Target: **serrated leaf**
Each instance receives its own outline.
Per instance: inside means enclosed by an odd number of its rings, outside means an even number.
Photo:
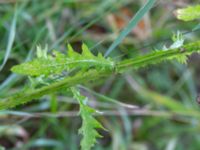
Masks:
[[[56,51],[54,51],[54,57],[49,55],[44,57],[40,57],[28,62],[18,65],[14,66],[11,70],[16,73],[21,74],[32,76],[38,76],[43,75],[47,76],[53,74],[59,74],[66,70],[70,70],[76,68],[83,69],[81,70],[86,70],[92,67],[96,68],[97,69],[113,69],[114,66],[114,62],[110,59],[105,59],[99,52],[98,56],[94,56],[89,50],[87,46],[84,43],[82,46],[82,54],[80,54],[74,51],[70,45],[68,45],[68,53],[69,54],[65,55]],[[42,54],[41,49],[40,48],[39,54],[41,55]]]
[[[102,125],[93,117],[93,114],[96,112],[95,109],[91,108],[92,107],[87,106],[86,101],[87,103],[87,98],[83,96],[74,88],[72,88],[72,92],[73,92],[75,98],[79,101],[80,107],[80,115],[82,119],[82,125],[80,129],[79,128],[79,133],[83,136],[81,142],[81,149],[84,150],[89,150],[93,147],[96,142],[96,138],[101,137],[101,136],[97,131],[96,129],[98,128],[100,129],[104,129]]]
[[[190,6],[186,8],[180,9],[179,8],[176,12],[177,15],[177,18],[184,21],[191,21],[195,19],[199,19],[200,17],[200,5],[195,5],[197,6]]]

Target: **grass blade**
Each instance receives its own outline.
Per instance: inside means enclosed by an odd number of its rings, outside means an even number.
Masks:
[[[117,38],[111,45],[105,54],[105,56],[108,56],[122,41],[131,31],[137,24],[142,18],[153,6],[156,1],[157,0],[150,0],[135,14],[126,27],[125,27]]]
[[[6,51],[3,62],[0,66],[0,72],[2,70],[7,61],[12,48],[12,46],[14,42],[16,30],[16,26],[17,18],[18,11],[16,10],[14,15],[10,29],[9,35],[8,42],[7,46]]]
[[[192,31],[196,31],[200,29],[200,24],[196,25],[192,30]]]

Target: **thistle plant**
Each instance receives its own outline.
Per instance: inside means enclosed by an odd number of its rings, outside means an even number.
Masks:
[[[104,58],[100,52],[97,56],[93,55],[85,44],[82,45],[82,54],[75,52],[69,44],[67,54],[63,54],[55,50],[52,55],[47,55],[45,48],[42,52],[41,48],[38,48],[37,53],[37,58],[31,61],[23,63],[19,65],[14,66],[11,70],[16,73],[26,75],[32,78],[37,78],[41,77],[44,81],[48,79],[55,80],[47,85],[43,85],[35,88],[26,89],[12,96],[6,98],[0,101],[0,109],[3,110],[12,108],[18,105],[26,103],[31,101],[34,99],[38,99],[44,95],[51,94],[59,91],[65,89],[71,88],[74,98],[78,100],[80,107],[80,115],[82,119],[82,126],[79,132],[83,135],[83,139],[81,143],[82,149],[85,150],[90,149],[94,145],[96,137],[100,137],[95,128],[103,128],[101,124],[95,119],[91,116],[97,112],[92,108],[87,105],[86,98],[79,93],[79,91],[74,88],[76,85],[88,82],[111,75],[111,74],[122,73],[131,68],[136,69],[147,66],[147,65],[156,64],[163,61],[175,59],[179,61],[182,57],[181,62],[186,62],[187,56],[188,56],[195,52],[200,52],[200,41],[186,44],[179,47],[165,50],[157,50],[148,54],[139,56],[133,59],[129,59],[118,62],[113,61],[111,58]],[[54,78],[59,75],[63,77],[59,80]]]

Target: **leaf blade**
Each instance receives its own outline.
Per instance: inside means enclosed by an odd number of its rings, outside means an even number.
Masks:
[[[148,2],[140,9],[139,10],[133,17],[128,24],[122,31],[115,41],[114,41],[106,52],[104,56],[106,56],[106,57],[119,45],[122,41],[131,31],[137,24],[142,18],[153,6],[156,1],[157,0],[148,0]]]
[[[179,9],[177,9],[176,14],[177,14],[177,18],[180,20],[186,21],[190,21],[200,18],[200,5],[195,5],[197,6],[189,6],[185,8]]]
[[[92,67],[98,69],[107,69],[112,70],[114,66],[114,62],[110,59],[109,58],[107,59],[103,57],[100,53],[96,56],[93,55],[85,44],[84,43],[82,47],[83,51],[82,54],[76,53],[70,45],[68,45],[68,55],[65,55],[56,51],[54,53],[55,57],[49,56],[51,55],[46,56],[46,58],[42,57],[37,58],[31,61],[23,63],[19,65],[17,65],[11,68],[11,71],[20,74],[32,76],[38,76],[43,75],[47,76],[55,74],[59,74],[63,71],[68,71],[72,69],[78,68],[82,70],[86,70],[91,68]]]
[[[7,61],[12,48],[12,46],[14,42],[16,31],[16,27],[18,14],[18,10],[16,9],[13,19],[11,25],[9,34],[8,43],[6,49],[6,51],[3,62],[0,66],[0,71],[2,70]]]
[[[97,131],[96,129],[104,129],[103,127],[92,115],[96,112],[95,109],[94,109],[90,107],[86,104],[87,98],[81,95],[79,91],[77,89],[73,88],[71,88],[72,92],[74,96],[78,101],[80,105],[80,112],[79,112],[81,116],[82,120],[82,125],[80,129],[79,128],[79,133],[82,134],[81,147],[82,150],[89,150],[93,147],[96,142],[96,138],[101,137],[101,136]]]

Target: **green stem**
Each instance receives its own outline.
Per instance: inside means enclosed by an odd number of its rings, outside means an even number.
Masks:
[[[116,68],[118,72],[125,71],[123,70],[131,67],[138,68],[151,64],[155,64],[160,62],[161,61],[169,59],[174,57],[175,56],[188,55],[194,52],[200,51],[200,41],[198,41],[196,42],[190,43],[178,48],[166,50],[167,51],[157,51],[143,56],[139,56],[139,57],[123,61],[122,61],[117,64],[116,63]]]
[[[62,80],[47,86],[37,89],[25,92],[19,92],[19,93],[4,99],[0,101],[0,110],[3,110],[11,108],[16,106],[22,104],[29,102],[35,99],[37,99],[47,94],[51,94],[55,92],[59,91],[63,89],[66,89],[75,85],[84,83],[104,77],[111,74],[111,72],[103,70],[100,74],[98,71],[94,70],[91,70],[85,73],[79,74],[78,74],[72,77],[66,77],[66,78]]]
[[[33,90],[30,90],[26,92],[19,92],[19,93],[9,97],[2,100],[0,100],[0,110],[8,109],[16,106],[22,104],[32,101],[33,99],[37,99],[47,94],[51,94],[58,91],[80,84],[89,82],[93,80],[97,80],[100,78],[116,73],[122,72],[126,69],[131,67],[135,68],[139,68],[146,65],[150,64],[154,64],[164,60],[170,59],[176,56],[188,55],[194,52],[196,52],[200,51],[200,41],[198,41],[188,44],[187,44],[179,48],[167,50],[165,51],[157,51],[152,53],[137,57],[137,58],[126,60],[115,64],[115,70],[103,70],[105,69],[98,70],[94,70],[94,69],[87,72],[70,77],[66,77],[66,78],[62,80],[47,86],[45,86],[41,88]]]

